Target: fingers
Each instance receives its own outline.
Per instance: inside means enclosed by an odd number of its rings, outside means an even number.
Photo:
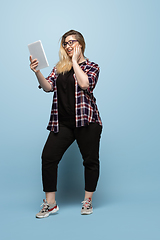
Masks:
[[[81,49],[80,45],[77,45],[74,49],[74,54],[80,55],[81,53]]]
[[[80,49],[80,45],[78,45],[75,47],[78,52]]]
[[[37,59],[33,59],[32,61],[32,56],[30,54],[30,62],[32,63],[36,61],[37,61]]]
[[[82,46],[78,45],[74,47],[73,52],[72,61],[74,61],[78,62],[81,56],[82,50],[81,51],[81,47]]]
[[[80,56],[82,52],[81,46],[79,44],[77,47],[77,52]]]
[[[39,62],[37,60],[36,62],[31,64],[31,66],[32,68],[36,68],[37,67]]]
[[[35,60],[32,60],[31,64],[33,64],[39,61],[37,59],[33,59]]]
[[[38,63],[37,59],[33,59],[32,61],[32,57],[30,54],[30,60],[31,64],[30,62],[30,67],[32,71],[36,72],[36,66],[37,68],[39,61]]]

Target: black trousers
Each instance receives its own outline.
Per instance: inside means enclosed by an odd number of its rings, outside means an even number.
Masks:
[[[53,192],[57,191],[57,175],[58,165],[64,153],[71,144],[76,140],[77,143],[83,158],[84,171],[85,183],[85,190],[91,192],[95,192],[99,176],[99,146],[102,128],[99,124],[95,123],[91,123],[87,126],[81,127],[76,128],[74,123],[72,122],[60,122],[59,127],[60,128],[58,133],[50,132],[42,153],[42,172],[43,192]]]

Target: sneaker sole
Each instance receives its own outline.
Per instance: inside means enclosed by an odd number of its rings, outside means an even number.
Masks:
[[[47,217],[51,214],[52,214],[56,213],[59,209],[58,205],[57,204],[57,208],[52,210],[53,211],[49,212],[42,216],[36,216],[36,218],[43,218]]]
[[[85,211],[87,212],[81,212],[81,215],[88,215],[93,213],[93,210],[89,212]]]

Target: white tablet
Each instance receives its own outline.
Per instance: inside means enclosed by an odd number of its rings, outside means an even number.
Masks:
[[[29,44],[28,43],[28,47],[29,49],[30,55],[32,55],[32,59],[35,59],[36,58],[39,62],[37,67],[36,70],[40,70],[40,69],[48,67],[49,66],[44,50],[41,42],[40,40],[33,43]]]

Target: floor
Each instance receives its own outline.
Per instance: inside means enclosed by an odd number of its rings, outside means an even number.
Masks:
[[[6,201],[1,200],[1,208],[2,212],[1,219],[1,239],[4,240],[20,239],[25,240],[40,239],[71,239],[69,240],[91,239],[126,240],[160,240],[160,229],[159,225],[160,221],[160,203],[155,201],[132,201],[108,202],[100,201],[100,203],[93,201],[94,213],[88,216],[84,215],[80,215],[81,203],[72,198],[70,202],[61,200],[58,204],[60,208],[59,212],[44,219],[36,219],[35,215],[40,209],[40,205],[35,196],[29,197],[27,192],[18,196],[12,192],[12,201],[9,200],[9,194]]]

